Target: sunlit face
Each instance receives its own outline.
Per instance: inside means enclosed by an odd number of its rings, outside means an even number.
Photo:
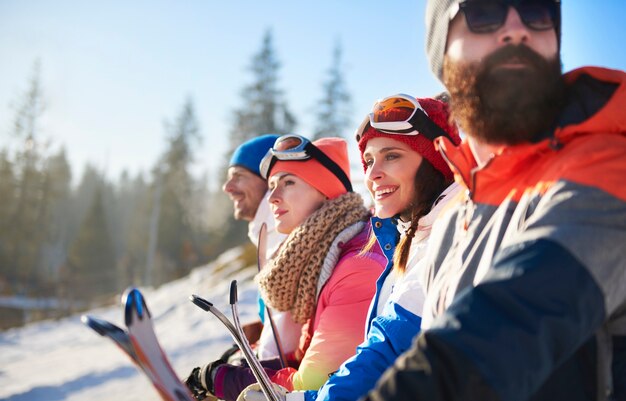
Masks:
[[[233,202],[234,208],[234,217],[239,220],[253,221],[259,205],[267,191],[267,183],[262,178],[243,167],[239,166],[233,166],[228,169],[228,175],[227,180],[224,184],[222,189],[230,198]]]
[[[557,58],[558,48],[556,33],[554,29],[539,31],[528,28],[522,21],[518,13],[513,7],[509,7],[505,23],[493,33],[474,33],[469,30],[463,13],[459,12],[450,23],[448,34],[446,55],[451,61],[460,62],[478,62],[498,49],[507,45],[525,45],[547,59]],[[522,61],[510,60],[499,68],[515,70],[528,67]]]
[[[443,81],[452,98],[451,112],[454,119],[468,135],[471,143],[479,142],[495,146],[516,144],[531,141],[538,135],[548,129],[559,113],[564,91],[556,33],[554,28],[543,30],[534,30],[524,24],[515,8],[507,6],[504,24],[491,33],[473,33],[468,26],[465,13],[461,12],[451,21],[446,54],[443,67]]]
[[[269,198],[270,206],[274,216],[277,231],[284,234],[289,234],[316,210],[320,208],[326,197],[315,188],[293,174],[277,173],[268,180],[269,187],[271,192]]]
[[[365,173],[365,183],[374,201],[376,217],[387,218],[399,214],[405,219],[410,218],[410,204],[414,197],[414,181],[417,170],[422,161],[422,156],[413,150],[405,143],[385,137],[376,137],[369,140],[364,151],[363,156],[367,169]]]

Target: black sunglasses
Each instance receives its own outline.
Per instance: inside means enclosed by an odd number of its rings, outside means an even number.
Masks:
[[[499,1],[477,0],[468,0],[459,4],[459,10],[464,13],[468,27],[472,33],[493,33],[505,23],[509,7],[513,7],[519,15],[522,21],[528,28],[538,31],[553,29],[557,25],[558,12],[560,0],[537,0]]]

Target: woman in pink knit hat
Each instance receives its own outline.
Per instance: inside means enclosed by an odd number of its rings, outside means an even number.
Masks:
[[[289,235],[256,278],[263,298],[272,309],[290,312],[295,321],[303,324],[299,349],[287,357],[290,366],[282,369],[277,360],[261,361],[273,382],[289,390],[317,390],[346,358],[354,354],[356,347],[362,340],[368,307],[374,294],[376,281],[387,261],[378,247],[362,253],[370,232],[369,222],[370,214],[359,194],[352,192],[346,141],[339,138],[325,138],[312,142],[298,135],[286,135],[279,138],[261,163],[260,173],[269,180],[270,195],[269,200],[278,231]],[[221,399],[233,400],[249,385],[256,381],[247,366],[235,366],[217,361],[205,366],[199,373],[198,381],[207,392]]]

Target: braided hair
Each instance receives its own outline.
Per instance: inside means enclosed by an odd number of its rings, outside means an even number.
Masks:
[[[410,225],[396,247],[393,258],[394,268],[403,273],[406,269],[412,240],[418,228],[419,220],[424,216],[430,212],[433,204],[448,185],[450,184],[439,170],[435,169],[429,161],[424,158],[417,169],[414,179],[414,197],[409,205],[405,214],[410,216]]]

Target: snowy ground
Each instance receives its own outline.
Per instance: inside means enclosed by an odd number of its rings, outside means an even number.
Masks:
[[[80,400],[101,401],[142,401],[159,399],[157,393],[146,378],[112,342],[96,334],[80,322],[80,314],[62,320],[42,322],[0,333],[0,400],[15,401],[76,401]],[[162,346],[180,377],[186,376],[193,367],[216,359],[232,342],[227,330],[215,317],[201,310],[187,299],[190,294],[195,293],[209,300],[230,317],[230,310],[228,306],[228,288],[231,279],[238,279],[240,311],[242,322],[254,319],[256,311],[256,291],[252,279],[256,268],[241,269],[236,260],[242,250],[237,248],[227,252],[214,263],[194,270],[189,276],[167,284],[157,289],[141,289],[154,319],[155,330]],[[88,314],[105,319],[123,327],[123,311],[120,306],[91,310]],[[217,265],[225,265],[225,269],[215,270]]]

